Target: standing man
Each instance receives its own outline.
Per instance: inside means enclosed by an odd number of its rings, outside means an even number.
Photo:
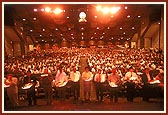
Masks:
[[[27,93],[28,105],[31,106],[34,104],[35,105],[37,105],[36,95],[35,86],[37,82],[35,77],[31,75],[31,71],[29,70],[28,69],[27,74],[24,78],[24,85],[25,85],[29,83],[33,84],[32,85],[28,90],[27,88]]]
[[[118,95],[119,87],[121,80],[121,79],[117,72],[116,73],[116,68],[114,68],[113,67],[112,72],[108,77],[109,88],[110,94],[110,101],[113,102],[113,96],[114,98],[114,102],[118,102]]]
[[[125,74],[125,78],[124,78],[126,81],[125,85],[127,86],[127,90],[126,88],[127,94],[127,101],[132,102],[133,102],[133,100],[135,96],[135,90],[136,92],[135,85],[136,85],[134,81],[136,81],[138,78],[137,74],[135,73],[133,67],[130,67],[128,72]]]
[[[8,78],[4,81],[6,86],[8,86],[7,89],[7,94],[8,96],[12,107],[17,107],[19,105],[18,102],[18,85],[17,87],[18,83],[18,79],[17,78],[12,76],[12,74],[8,74],[7,77]]]
[[[97,100],[98,102],[102,102],[103,101],[103,83],[104,83],[105,79],[103,79],[103,74],[101,74],[101,69],[98,69],[97,73],[95,74],[94,81],[96,86],[96,97],[97,97]],[[105,77],[104,78],[105,78]]]
[[[44,69],[44,74],[40,76],[42,77],[40,79],[42,83],[42,87],[44,88],[45,97],[47,106],[48,105],[51,105],[52,103],[53,96],[52,89],[52,80],[53,82],[52,75],[51,77],[48,73],[48,69],[46,69],[48,68]]]
[[[70,80],[72,80],[72,89],[74,98],[74,102],[78,100],[80,95],[80,86],[79,82],[80,78],[81,75],[79,71],[78,72],[74,66],[73,71],[70,72]]]
[[[68,78],[65,72],[64,72],[62,67],[59,67],[59,68],[55,77],[55,83],[56,87],[58,90],[59,97],[60,97],[62,101],[64,101],[66,94],[66,87],[65,87],[68,82]]]
[[[84,87],[83,86],[84,93],[84,100],[87,101],[85,102],[90,101],[91,97],[91,83],[93,79],[93,75],[92,72],[89,71],[89,67],[85,67],[85,70],[82,74],[83,85]]]

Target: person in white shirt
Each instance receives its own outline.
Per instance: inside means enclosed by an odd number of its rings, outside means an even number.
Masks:
[[[98,70],[94,77],[94,81],[96,86],[96,94],[97,100],[98,102],[102,102],[103,100],[103,85],[105,82],[105,76],[106,78],[105,74],[102,74],[101,71],[103,70],[99,69]]]
[[[138,80],[138,77],[136,73],[134,71],[133,67],[130,67],[128,72],[125,74],[125,78],[124,78],[126,81],[125,85],[128,87],[126,88],[127,94],[127,101],[132,102],[133,102],[133,101],[135,94],[136,89],[135,88],[135,82],[134,82],[137,78]]]
[[[70,73],[70,80],[72,81],[71,85],[73,93],[74,98],[74,102],[76,102],[78,99],[80,95],[80,82],[79,84],[80,77],[81,75],[79,71],[77,71],[76,67],[73,67],[73,69]]]
[[[85,71],[82,73],[83,87],[84,85],[83,91],[84,89],[84,97],[85,101],[90,101],[91,95],[91,83],[93,79],[93,75],[92,72],[89,71],[89,67],[85,67]]]
[[[121,80],[121,79],[118,73],[117,72],[116,68],[112,68],[112,72],[108,77],[109,88],[110,94],[110,101],[113,102],[113,96],[114,98],[114,102],[118,102],[118,95],[119,87]]]
[[[56,89],[58,90],[58,94],[62,101],[63,99],[64,101],[65,97],[66,92],[64,91],[66,91],[66,87],[65,87],[68,82],[68,78],[65,72],[64,72],[62,67],[59,67],[59,68],[55,77],[55,81]]]

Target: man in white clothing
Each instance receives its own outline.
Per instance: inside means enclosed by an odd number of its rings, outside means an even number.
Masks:
[[[62,99],[60,100],[64,100],[65,98],[66,91],[66,87],[65,87],[68,82],[68,79],[66,74],[63,70],[62,67],[59,67],[59,71],[58,69],[57,73],[55,77],[55,81],[56,89],[58,89],[58,93],[60,98]]]
[[[83,85],[84,87],[83,86],[84,93],[84,97],[85,101],[90,101],[91,95],[91,83],[93,79],[93,75],[92,72],[89,71],[89,67],[85,67],[85,70],[82,74]]]
[[[80,78],[81,75],[79,71],[77,71],[77,70],[74,66],[73,71],[70,72],[70,80],[73,82],[71,84],[74,98],[74,101],[77,101],[80,95],[80,86],[79,82]]]
[[[132,102],[133,102],[133,101],[135,94],[135,82],[134,81],[138,79],[138,77],[136,73],[134,71],[133,67],[130,67],[128,72],[125,74],[125,78],[124,78],[127,82],[125,84],[127,87],[126,91],[127,89],[127,101]]]

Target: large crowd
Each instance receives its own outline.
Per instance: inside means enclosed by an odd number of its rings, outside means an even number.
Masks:
[[[87,66],[89,70],[93,75],[93,77],[96,75],[99,70],[101,70],[101,74],[110,75],[115,70],[113,70],[115,67],[116,72],[120,77],[121,82],[125,83],[126,79],[125,78],[127,72],[132,68],[137,75],[138,79],[138,83],[143,83],[141,77],[142,74],[145,73],[146,68],[150,69],[150,71],[155,70],[157,70],[155,71],[152,77],[155,78],[160,75],[164,76],[164,55],[156,49],[148,49],[142,48],[144,49],[118,48],[96,48],[92,49],[88,48],[61,48],[55,51],[51,50],[44,51],[46,50],[37,51],[34,51],[30,52],[26,55],[18,57],[11,57],[5,58],[4,63],[4,74],[6,77],[9,73],[11,74],[17,78],[19,82],[23,81],[24,77],[26,76],[28,71],[32,74],[36,75],[37,74],[44,74],[44,72],[47,68],[47,74],[51,74],[53,78],[58,75],[57,74],[61,66],[62,69],[65,73],[67,77],[70,77],[71,72],[76,68],[78,71],[80,67],[81,69],[81,58],[83,57],[87,59]],[[162,76],[162,82],[164,81]]]
[[[151,49],[119,49],[99,48],[95,49],[83,48],[79,49],[75,48],[68,49],[70,48],[61,48],[57,51],[54,51],[50,50],[46,51],[42,50],[43,51],[38,51],[29,52],[27,55],[19,57],[11,57],[7,59],[4,60],[4,70],[5,74],[8,73],[12,73],[16,75],[25,75],[26,71],[30,70],[33,74],[39,74],[43,73],[44,69],[47,68],[49,69],[49,73],[56,73],[57,69],[60,65],[64,67],[64,71],[69,72],[71,68],[75,66],[77,68],[81,67],[80,66],[80,56],[84,56],[88,58],[88,64],[90,67],[92,72],[94,72],[98,69],[101,68],[103,71],[105,73],[109,71],[115,66],[123,77],[127,70],[130,66],[133,66],[137,71],[142,72],[145,67],[156,68],[160,70],[164,70],[164,55],[160,53],[157,52],[157,50]]]

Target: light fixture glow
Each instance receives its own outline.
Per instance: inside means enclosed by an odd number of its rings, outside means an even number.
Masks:
[[[55,15],[56,14],[59,14],[64,11],[59,8],[57,8],[53,11]]]
[[[104,7],[102,10],[103,13],[106,14],[110,12],[108,11],[110,11],[108,7]]]
[[[41,11],[45,11],[46,10],[42,8]]]
[[[99,5],[96,7],[97,11],[101,11],[102,9],[103,8]]]
[[[112,7],[110,11],[113,15],[114,14],[120,10],[120,7]]]
[[[34,21],[38,19],[34,17],[33,19]]]
[[[86,13],[84,12],[80,12],[79,17],[82,19],[86,18]]]
[[[130,18],[130,15],[128,15],[127,18]]]
[[[138,15],[138,19],[139,18],[142,16]]]
[[[34,12],[37,12],[37,9],[34,9]]]
[[[46,12],[51,12],[51,8],[47,7],[45,9]]]

